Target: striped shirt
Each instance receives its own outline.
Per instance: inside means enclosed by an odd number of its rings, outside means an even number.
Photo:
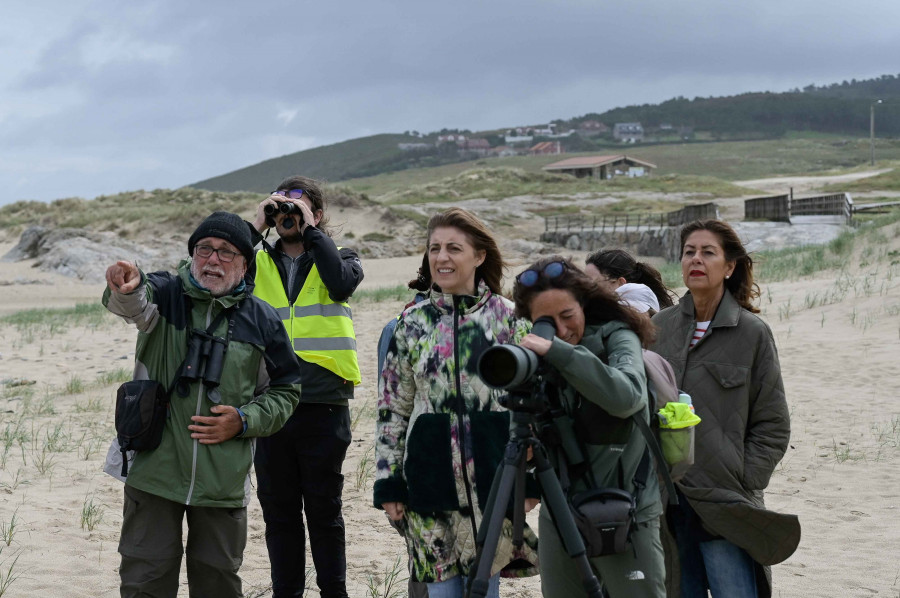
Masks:
[[[705,321],[703,322],[696,322],[695,328],[690,344],[690,348],[693,348],[705,334],[711,322],[712,321]]]

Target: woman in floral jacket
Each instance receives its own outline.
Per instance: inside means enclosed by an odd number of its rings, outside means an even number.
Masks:
[[[429,299],[407,309],[401,316],[389,346],[383,371],[376,434],[377,475],[374,490],[374,505],[385,509],[392,521],[404,530],[410,557],[411,578],[428,583],[430,598],[462,596],[476,553],[475,538],[495,472],[509,436],[509,414],[497,403],[501,393],[486,386],[476,373],[477,357],[492,344],[517,342],[528,332],[528,323],[514,317],[513,303],[499,294],[503,263],[495,241],[483,223],[465,210],[454,208],[431,218],[428,228],[427,256],[433,284]],[[518,577],[536,573],[536,537],[528,528],[522,549],[514,549],[510,521],[506,520],[491,571],[490,596],[499,596],[499,572]],[[537,500],[527,499],[526,509],[533,507]]]

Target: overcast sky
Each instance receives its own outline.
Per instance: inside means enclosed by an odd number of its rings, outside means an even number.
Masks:
[[[25,199],[87,198],[136,189],[175,188],[287,153],[376,133],[466,128],[473,130],[542,123],[631,104],[654,103],[678,96],[728,95],[750,91],[771,91],[900,73],[900,3],[895,0],[755,0],[751,2],[647,0],[505,0],[301,2],[262,0],[244,3],[198,0],[30,0],[2,0],[0,7],[0,204]]]

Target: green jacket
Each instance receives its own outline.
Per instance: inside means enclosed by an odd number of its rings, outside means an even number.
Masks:
[[[763,493],[775,468],[787,450],[790,434],[790,421],[775,343],[769,326],[757,316],[741,308],[727,289],[708,330],[692,350],[689,345],[695,326],[694,304],[689,292],[678,305],[665,309],[651,318],[659,328],[658,339],[652,348],[672,364],[679,387],[691,395],[696,412],[702,421],[695,429],[695,462],[678,485],[708,530],[743,548],[762,566],[782,562],[794,552],[801,538],[798,517],[765,510]],[[769,595],[769,588],[761,588],[760,596]]]
[[[233,308],[233,329],[227,349],[219,389],[222,404],[238,407],[247,415],[247,429],[244,434],[219,444],[205,445],[190,437],[191,415],[210,416],[213,403],[207,398],[204,384],[197,382],[190,384],[186,397],[173,390],[161,443],[155,450],[136,453],[126,479],[128,485],[182,504],[232,508],[244,506],[249,502],[249,476],[255,437],[271,435],[280,429],[290,416],[299,401],[299,365],[283,326],[273,308],[250,294],[246,287],[231,295],[215,298],[191,282],[188,259],[179,265],[177,276],[167,272],[143,273],[141,285],[131,294],[124,295],[105,290],[102,301],[109,311],[136,325],[139,331],[136,347],[135,379],[153,379],[169,387],[185,356],[190,328],[207,328],[222,309]],[[213,334],[224,337],[229,324],[224,318]]]
[[[548,382],[558,387],[563,407],[573,420],[574,430],[590,468],[596,487],[618,487],[635,494],[634,478],[646,447],[646,440],[630,416],[641,411],[645,418],[649,419],[647,387],[639,337],[622,322],[613,321],[600,325],[588,325],[580,343],[574,346],[555,337],[545,359],[551,366]],[[656,518],[662,513],[657,476],[650,470],[645,488],[640,492],[636,520],[642,522]],[[594,485],[586,475],[572,480],[571,494],[585,490]]]

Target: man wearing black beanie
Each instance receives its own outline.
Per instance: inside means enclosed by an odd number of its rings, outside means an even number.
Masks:
[[[240,597],[242,593],[239,571],[247,538],[246,509],[254,438],[268,436],[279,430],[293,413],[300,396],[300,365],[279,317],[271,306],[251,295],[244,278],[254,251],[247,223],[235,214],[217,211],[203,221],[187,243],[192,259],[181,262],[176,273],[162,271],[144,274],[133,262],[120,260],[106,269],[107,288],[101,300],[108,310],[136,326],[140,332],[135,353],[135,380],[145,381],[168,401],[161,439],[156,449],[127,453],[128,467],[124,468],[117,440],[108,454],[105,471],[125,481],[123,519],[119,543],[121,596],[175,596],[178,592],[181,561],[185,554],[190,596]],[[187,543],[183,546],[182,531],[185,515],[188,522]],[[188,373],[188,361],[196,366]]]
[[[208,216],[198,227],[188,240],[188,253],[193,256],[195,247],[198,241],[207,237],[215,237],[230,242],[240,254],[244,256],[247,265],[253,262],[254,252],[250,233],[245,221],[235,214],[221,211],[217,211]]]

